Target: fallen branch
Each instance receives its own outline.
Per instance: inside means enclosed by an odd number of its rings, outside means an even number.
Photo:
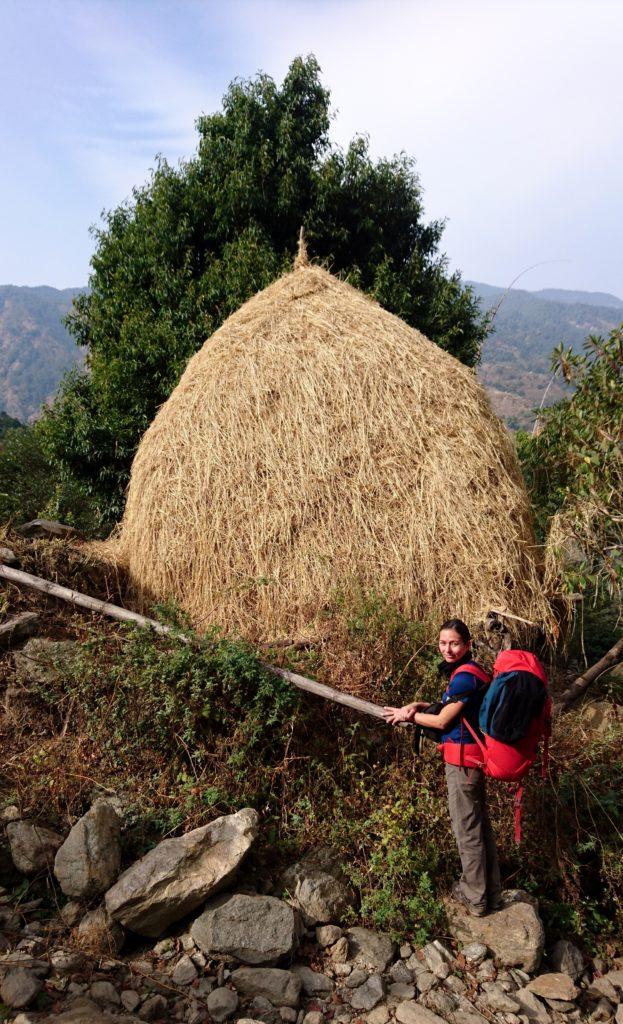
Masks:
[[[579,698],[588,689],[589,685],[609,669],[623,660],[623,638],[621,638],[602,658],[574,681],[555,701],[553,710],[556,715],[567,708]]]
[[[89,596],[5,565],[0,564],[0,576],[16,584],[30,588],[94,612],[122,621],[150,629],[160,634],[171,635],[186,643],[191,643],[192,639],[178,630],[137,613]],[[284,669],[261,662],[265,669],[285,679],[297,688],[351,708],[362,713],[377,718],[383,718],[382,707]]]

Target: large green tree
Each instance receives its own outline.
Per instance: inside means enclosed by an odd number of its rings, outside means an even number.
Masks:
[[[485,329],[474,296],[449,269],[439,246],[444,223],[423,221],[421,190],[412,160],[403,154],[388,160],[371,160],[366,138],[356,138],[344,152],[329,143],[330,95],[322,86],[317,61],[310,57],[293,61],[280,89],[268,75],[230,85],[220,112],[197,119],[199,139],[197,154],[176,168],[160,160],[146,185],[133,190],[132,199],[107,214],[96,234],[89,291],[78,299],[68,324],[78,343],[88,348],[87,372],[69,378],[43,426],[46,446],[59,465],[99,500],[104,518],[110,522],[120,515],[133,452],[159,405],[169,396],[188,360],[229,314],[291,265],[300,225],[304,226],[311,255],[364,290],[469,365],[476,363]]]

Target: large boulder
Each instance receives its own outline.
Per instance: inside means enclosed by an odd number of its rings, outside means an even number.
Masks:
[[[259,814],[251,808],[244,808],[235,814],[222,817],[181,837],[165,840],[122,874],[115,885],[106,893],[105,902],[111,917],[136,933],[149,937],[157,937],[171,924],[190,913],[231,881],[257,835]]]
[[[290,905],[281,900],[268,896],[235,894],[220,897],[210,902],[191,927],[191,936],[200,949],[211,956],[232,957],[248,965],[273,965],[284,956],[291,957],[298,945],[299,928],[296,913]]]
[[[25,820],[8,822],[6,829],[12,859],[16,869],[23,874],[30,875],[52,867],[56,852],[63,842],[63,837],[56,832],[41,825],[35,821]]]
[[[301,984],[300,978],[288,971],[275,968],[241,967],[232,972],[231,980],[238,992],[246,998],[262,997],[269,1000],[276,1007],[286,1006],[297,1008],[300,1000]]]
[[[519,967],[529,973],[534,972],[541,962],[545,936],[543,924],[539,916],[537,902],[518,889],[504,893],[503,908],[482,918],[472,917],[463,906],[451,900],[446,900],[446,911],[451,934],[461,943],[480,942],[487,946],[504,966]]]
[[[118,877],[121,860],[120,835],[120,820],[113,806],[105,800],[98,800],[82,818],[74,825],[65,841],[56,854],[54,865],[54,872],[62,890],[67,896],[89,900],[105,892]]]
[[[282,878],[283,889],[292,904],[300,910],[307,925],[322,924],[341,920],[348,909],[354,906],[355,897],[346,880],[338,853],[330,848],[321,848],[310,851],[298,862],[287,869]]]

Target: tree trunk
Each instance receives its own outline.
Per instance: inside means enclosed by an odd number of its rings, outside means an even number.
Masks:
[[[623,638],[621,638],[602,658],[574,681],[555,701],[553,710],[556,715],[567,708],[585,693],[590,684],[610,668],[619,663],[623,658]]]

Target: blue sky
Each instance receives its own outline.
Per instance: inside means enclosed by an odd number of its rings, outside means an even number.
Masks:
[[[623,36],[623,4],[616,0],[228,0],[0,0],[0,147],[0,283],[76,286],[86,283],[93,242],[88,233],[103,209],[114,207],[145,179],[158,152],[174,163],[193,154],[196,144],[195,117],[216,109],[230,80],[265,71],[280,81],[295,54],[316,54],[336,110],[332,138],[343,146],[355,132],[367,131],[375,156],[404,150],[416,158],[428,216],[448,218],[442,246],[452,264],[468,278],[504,285],[535,263],[517,285],[532,289],[550,286],[608,291],[623,297],[622,208],[623,132],[620,47]]]

